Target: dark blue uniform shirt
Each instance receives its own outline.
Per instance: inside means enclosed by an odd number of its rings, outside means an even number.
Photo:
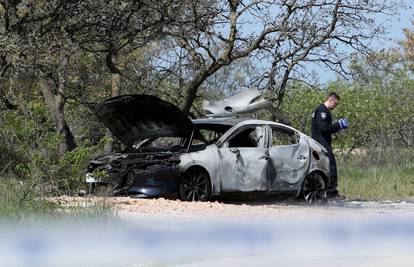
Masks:
[[[332,123],[332,117],[329,109],[323,104],[320,104],[316,109],[313,114],[312,119],[312,138],[314,139],[327,148],[328,150],[331,149],[332,135],[341,130],[340,126],[338,122]]]

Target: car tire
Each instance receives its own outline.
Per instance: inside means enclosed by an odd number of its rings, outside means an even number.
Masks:
[[[206,201],[209,199],[211,192],[211,184],[209,176],[207,172],[203,170],[194,168],[188,171],[183,175],[180,183],[179,192],[180,199],[184,201]]]
[[[321,174],[317,173],[312,173],[307,175],[303,182],[301,195],[303,199],[307,204],[311,205],[315,205],[322,204],[326,199],[326,188],[325,183]]]

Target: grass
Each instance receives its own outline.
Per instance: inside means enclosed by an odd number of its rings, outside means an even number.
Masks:
[[[105,219],[111,219],[117,217],[110,205],[105,202],[88,201],[86,198],[84,203],[76,203],[72,205],[62,205],[45,197],[42,196],[34,190],[28,193],[28,189],[25,186],[15,181],[7,179],[4,179],[0,185],[0,219],[4,221],[22,221],[29,220],[32,218],[37,218],[60,219],[68,217],[75,219],[92,219],[96,218]]]
[[[401,164],[396,164],[394,165],[386,164],[374,166],[364,166],[360,164],[348,163],[350,164],[343,164],[339,163],[339,191],[349,199],[378,200],[399,200],[414,199],[414,161],[408,161]]]

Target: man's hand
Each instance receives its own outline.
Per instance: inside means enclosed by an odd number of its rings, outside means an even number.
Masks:
[[[341,129],[345,129],[347,128],[349,124],[347,119],[346,118],[342,118],[338,120],[338,123]]]

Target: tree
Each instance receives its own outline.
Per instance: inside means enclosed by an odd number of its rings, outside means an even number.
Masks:
[[[57,0],[32,2],[34,1],[0,1],[2,21],[1,26],[1,71],[2,77],[15,77],[24,75],[33,79],[38,83],[46,103],[56,122],[57,131],[63,135],[64,139],[60,147],[61,154],[76,147],[75,139],[65,119],[65,104],[68,98],[68,84],[80,77],[75,77],[79,68],[76,64],[79,55],[85,52],[93,53],[98,57],[102,56],[111,76],[112,84],[112,96],[118,95],[120,90],[121,72],[116,65],[116,57],[124,51],[132,51],[144,45],[155,37],[160,35],[165,24],[170,21],[178,7],[182,8],[178,1],[169,0],[161,1],[148,0],[144,1],[65,1]]]
[[[1,26],[3,50],[1,51],[6,51],[6,55],[3,54],[11,67],[12,71],[9,75],[13,78],[27,78],[31,79],[39,85],[40,92],[43,94],[45,102],[55,121],[57,131],[64,137],[59,147],[60,154],[62,155],[67,151],[73,150],[76,146],[75,139],[66,121],[64,109],[66,100],[65,97],[65,92],[70,70],[69,66],[72,55],[77,53],[79,49],[76,45],[71,42],[64,28],[64,14],[68,12],[65,8],[65,4],[60,1],[37,2],[17,1],[2,1],[1,4],[3,8],[3,18]]]
[[[116,96],[120,95],[121,85],[121,73],[117,59],[120,54],[126,53],[144,45],[150,40],[159,35],[160,31],[164,22],[163,11],[159,10],[160,6],[158,2],[154,1],[124,1],[120,4],[119,1],[108,1],[105,3],[94,1],[84,1],[81,3],[76,3],[70,8],[80,10],[69,18],[70,25],[67,25],[67,32],[75,42],[79,45],[82,50],[102,56],[103,56],[105,64],[111,76],[111,96]],[[106,152],[112,152],[112,143],[107,143],[105,148]],[[113,136],[108,129],[106,135],[111,138]],[[163,4],[167,1],[162,1]]]
[[[414,59],[414,33],[413,29],[405,28],[404,27],[403,31],[405,35],[405,40],[400,41],[400,45],[403,47],[404,51],[404,57],[408,60],[413,61]],[[413,25],[414,28],[414,20],[411,20],[411,24]]]
[[[169,51],[169,57],[176,55],[176,62],[183,62],[172,71],[178,79],[184,81],[185,97],[181,107],[184,112],[189,111],[199,89],[208,78],[222,68],[231,64],[236,60],[249,57],[256,65],[265,65],[265,70],[255,80],[253,85],[268,90],[270,98],[277,108],[281,103],[289,81],[306,78],[308,74],[307,69],[310,64],[318,64],[344,75],[348,73],[345,67],[347,54],[340,52],[344,46],[365,54],[370,53],[369,42],[383,33],[383,27],[373,18],[378,14],[394,15],[398,5],[393,1],[377,1],[321,0],[248,1],[228,0],[230,1],[209,2],[194,1],[192,9],[188,11],[192,19],[185,28],[173,27],[167,29],[173,52]]]

